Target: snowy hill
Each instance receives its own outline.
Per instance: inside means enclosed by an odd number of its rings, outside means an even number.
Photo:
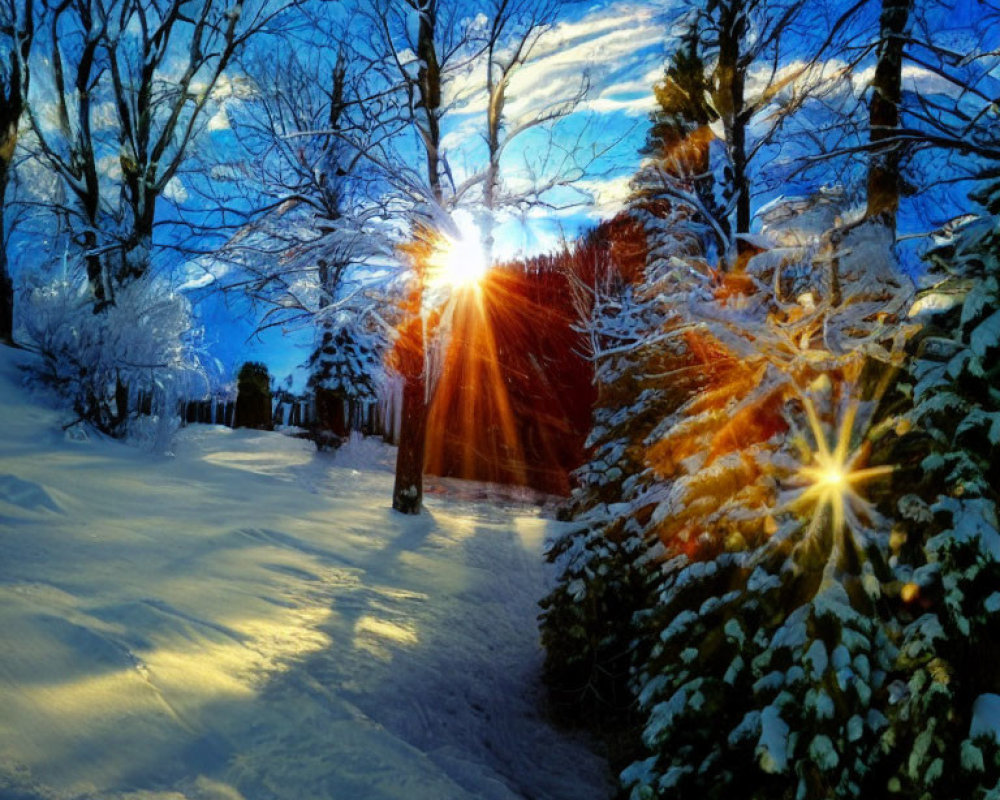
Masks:
[[[197,426],[182,431],[171,459],[96,438],[77,442],[63,433],[61,413],[32,404],[16,366],[27,355],[0,347],[0,798],[128,798],[132,800],[336,799],[597,798],[610,796],[605,764],[579,743],[554,730],[542,718],[535,602],[545,591],[540,545],[554,524],[531,512],[431,498],[428,513],[412,520],[389,511],[392,474],[377,463],[391,454],[366,442],[334,457],[317,455],[310,444],[275,434]]]

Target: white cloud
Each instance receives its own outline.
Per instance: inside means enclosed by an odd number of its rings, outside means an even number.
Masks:
[[[229,118],[224,105],[221,105],[216,113],[210,119],[207,125],[208,131],[217,131],[230,129],[230,125]]]
[[[656,106],[655,98],[651,94],[647,96],[621,99],[610,97],[597,98],[584,104],[583,109],[595,112],[600,114],[622,112],[630,116],[651,112]]]
[[[177,177],[173,177],[166,185],[163,192],[164,197],[178,204],[183,203],[188,197],[188,193],[182,182]]]
[[[560,23],[541,36],[534,49],[532,59],[513,75],[507,95],[507,114],[509,119],[524,118],[571,98],[579,89],[585,77],[591,82],[590,98],[579,109],[599,113],[615,113],[624,110],[635,113],[646,110],[650,101],[621,95],[643,94],[651,99],[652,85],[660,73],[665,32],[655,13],[648,5],[630,2],[623,2],[594,10],[578,21]],[[456,104],[455,113],[462,115],[479,115],[485,111],[486,99],[483,91],[477,89],[477,83],[481,83],[483,66],[479,66],[453,80],[446,101]],[[637,79],[635,74],[640,71],[648,81]]]
[[[631,193],[631,173],[612,177],[581,181],[578,188],[590,193],[594,198],[594,205],[591,210],[591,215],[602,218],[613,216],[623,209]]]

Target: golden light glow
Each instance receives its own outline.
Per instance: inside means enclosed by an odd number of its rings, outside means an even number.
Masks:
[[[847,482],[847,474],[838,466],[833,466],[825,471],[819,478],[819,482],[832,487],[842,488]]]
[[[470,477],[476,474],[475,465],[485,452],[498,470],[509,469],[506,479],[522,485],[526,482],[523,450],[502,364],[495,326],[508,300],[501,288],[497,270],[481,284],[474,283],[475,292],[458,293],[446,307],[445,325],[448,330],[448,339],[428,418],[426,466],[431,473],[442,474],[446,441],[449,434],[459,432],[462,445],[460,477]],[[484,419],[491,422],[492,431],[484,430]]]
[[[868,514],[871,508],[866,499],[859,494],[858,489],[864,483],[892,472],[892,466],[864,467],[868,450],[863,446],[851,451],[850,445],[858,410],[858,402],[851,402],[839,424],[833,444],[828,443],[826,432],[811,398],[803,395],[802,400],[816,448],[807,464],[798,471],[797,480],[806,486],[790,507],[812,509],[810,533],[814,532],[829,512],[834,533],[841,531],[846,523],[852,527],[859,513]]]
[[[467,289],[477,287],[485,276],[489,268],[481,242],[481,234],[471,215],[460,211],[452,215],[458,229],[457,236],[443,236],[437,243],[428,261],[427,284],[430,289]]]
[[[901,590],[901,599],[906,603],[910,603],[916,600],[920,594],[919,587],[917,584],[911,582],[904,585]]]

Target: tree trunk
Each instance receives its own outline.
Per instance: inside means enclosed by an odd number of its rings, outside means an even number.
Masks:
[[[426,441],[427,409],[426,386],[426,373],[424,367],[424,353],[425,345],[421,318],[418,312],[411,320],[404,334],[407,340],[400,352],[400,368],[403,378],[402,416],[392,505],[396,511],[406,514],[419,514],[422,505],[423,487],[422,481]]]
[[[905,32],[914,0],[882,0],[879,49],[870,102],[870,138],[871,148],[867,180],[867,216],[880,222],[895,231],[900,193],[900,164],[902,151],[898,143],[879,144],[895,137],[900,121],[900,105],[902,97],[902,66]]]
[[[495,245],[496,211],[496,195],[499,187],[500,173],[501,134],[502,116],[506,93],[506,76],[502,75],[499,84],[495,85],[493,76],[491,71],[488,75],[487,145],[489,161],[484,186],[483,244],[488,265],[492,264]],[[493,51],[491,47],[488,56],[489,61],[488,69],[492,70]]]
[[[422,313],[422,302],[425,258],[417,247],[415,251],[416,287],[408,309],[408,322],[401,338],[403,343],[400,349],[401,374],[404,382],[400,438],[393,495],[393,509],[406,514],[419,514],[422,505],[423,489],[422,476],[425,456],[427,415],[427,377],[425,369],[425,346]],[[423,111],[423,117],[418,116],[416,121],[426,152],[427,179],[434,201],[440,205],[443,198],[440,170],[440,137],[441,75],[435,43],[437,0],[417,0],[415,9],[420,15],[416,56],[420,59],[417,81],[419,100],[415,108]]]
[[[330,431],[342,439],[347,439],[349,432],[349,428],[345,420],[345,401],[343,395],[325,388],[319,387],[314,392],[318,427]]]
[[[0,342],[9,344],[13,344],[13,315],[14,307],[13,284],[10,276],[6,249],[5,206],[9,162],[5,159],[7,142],[0,140]]]
[[[14,344],[13,331],[14,298],[13,283],[9,275],[6,263],[6,257],[4,253],[0,253],[0,343]]]
[[[34,34],[34,0],[24,0],[20,20],[16,11],[17,5],[10,6],[14,17],[8,20],[11,27],[4,31],[6,55],[2,58],[7,62],[0,71],[0,342],[13,343],[13,316],[14,302],[13,287],[6,250],[6,193],[18,137],[20,120],[26,104],[30,79],[29,56]]]
[[[417,124],[426,152],[427,177],[435,203],[440,203],[442,199],[440,152],[440,122],[439,115],[442,97],[441,75],[434,38],[436,29],[436,0],[418,0],[417,7],[420,16],[417,53],[420,62],[417,79],[420,100],[415,108],[423,110],[423,118],[417,117]]]
[[[718,24],[719,36],[719,50],[715,81],[715,105],[721,116],[726,136],[726,145],[731,171],[726,189],[728,196],[735,199],[735,234],[749,233],[751,218],[746,136],[747,118],[745,103],[746,68],[741,62],[741,48],[747,38],[747,21],[743,0],[729,0],[720,4]],[[745,245],[738,239],[737,252],[741,252]]]

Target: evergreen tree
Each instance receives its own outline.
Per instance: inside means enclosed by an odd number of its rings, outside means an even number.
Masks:
[[[626,510],[641,492],[644,469],[644,439],[661,418],[666,397],[655,388],[643,388],[641,374],[651,354],[647,350],[633,349],[650,330],[652,306],[635,298],[631,287],[626,287],[618,300],[601,303],[594,310],[590,335],[598,342],[595,367],[599,393],[593,428],[586,444],[591,450],[590,460],[575,473],[578,483],[566,511],[581,527],[555,541],[547,556],[561,565],[560,585],[542,601],[542,639],[547,651],[546,673],[558,705],[582,719],[594,712],[609,721],[623,721],[632,702],[627,687],[631,659],[632,617],[637,608],[645,607],[646,579],[637,563],[644,551],[640,525]]]
[[[320,340],[307,365],[311,374],[307,386],[315,392],[318,422],[341,438],[348,436],[346,413],[349,404],[374,402],[377,398],[378,379],[381,373],[383,357],[381,343],[373,333],[359,325],[356,316],[343,313],[321,325]]]
[[[687,189],[699,202],[685,221],[687,227],[698,226],[701,249],[708,253],[713,245],[706,216],[718,221],[727,234],[729,225],[714,195],[715,184],[710,157],[710,145],[714,135],[709,126],[719,117],[709,102],[709,76],[701,54],[700,32],[697,23],[692,23],[687,29],[665,72],[664,79],[653,88],[657,106],[650,116],[651,125],[640,153],[646,159],[634,181],[636,193],[633,211],[644,209],[654,216],[663,217],[677,204],[670,199],[677,191]],[[663,192],[665,180],[673,184],[674,192]]]
[[[1000,680],[993,666],[1000,655],[1000,542],[997,507],[1000,496],[1000,277],[1000,211],[996,184],[979,194],[989,213],[967,220],[939,241],[927,256],[939,282],[915,305],[930,318],[915,344],[913,361],[900,390],[910,397],[905,432],[895,443],[895,456],[906,466],[899,474],[895,499],[900,520],[895,537],[903,629],[899,655],[893,671],[898,696],[883,746],[893,765],[890,787],[894,797],[992,797],[1000,794],[1000,758],[995,721],[990,722],[982,712],[1000,692]]]
[[[579,484],[565,512],[582,526],[554,543],[548,557],[561,565],[560,585],[542,601],[542,637],[547,653],[547,678],[561,704],[578,712],[582,718],[593,711],[610,722],[627,722],[632,699],[627,688],[632,649],[634,612],[648,604],[648,580],[643,522],[648,516],[647,492],[655,479],[647,464],[648,437],[680,400],[694,372],[685,372],[687,354],[667,332],[677,315],[661,292],[671,281],[687,281],[682,271],[644,275],[640,286],[619,283],[617,292],[597,295],[588,325],[591,338],[598,394],[588,446],[591,459],[575,473]],[[712,180],[708,164],[708,122],[712,113],[705,99],[705,73],[698,54],[697,31],[693,26],[656,90],[660,108],[653,114],[645,148],[646,165],[635,180],[636,193],[631,214],[641,225],[656,264],[666,263],[672,255],[704,256],[698,209],[675,195],[659,192],[665,181],[702,194],[711,205]],[[673,374],[672,386],[653,376]],[[631,756],[627,748],[615,757]]]

